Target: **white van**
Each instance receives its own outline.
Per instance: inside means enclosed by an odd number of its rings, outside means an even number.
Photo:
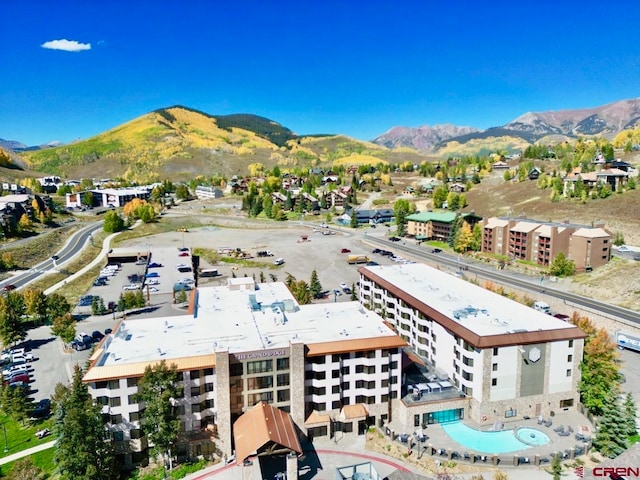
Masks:
[[[284,264],[285,262],[283,258],[278,258],[272,263],[277,266]]]
[[[538,301],[534,302],[533,307],[534,309],[549,315],[551,315],[551,310],[550,306],[546,303],[541,301]]]

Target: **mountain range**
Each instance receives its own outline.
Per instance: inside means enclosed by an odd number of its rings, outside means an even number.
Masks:
[[[179,105],[153,111],[91,138],[64,145],[52,143],[42,147],[28,147],[14,140],[0,140],[0,148],[8,150],[13,166],[72,178],[121,177],[134,181],[145,181],[168,178],[185,179],[200,175],[223,175],[244,174],[251,163],[262,163],[267,169],[277,165],[287,167],[325,165],[337,162],[375,164],[379,162],[401,163],[406,162],[418,163],[437,157],[486,154],[500,150],[511,152],[520,151],[536,141],[553,143],[581,136],[599,135],[612,137],[621,130],[635,126],[640,120],[640,99],[629,99],[594,108],[535,113],[529,112],[502,126],[481,130],[469,126],[441,125],[415,127],[394,127],[369,143],[342,135],[323,134],[299,136],[289,129],[270,119],[249,114],[216,116]]]
[[[412,127],[394,127],[385,133],[375,138],[371,142],[393,148],[401,146],[413,148],[420,151],[436,152],[450,142],[464,144],[473,140],[503,137],[522,140],[530,144],[551,135],[564,137],[568,139],[580,136],[593,136],[597,135],[612,137],[622,130],[633,127],[640,122],[640,98],[617,101],[607,105],[591,108],[542,112],[527,112],[507,124],[483,130],[479,130],[472,127],[459,127],[451,125],[441,125]]]

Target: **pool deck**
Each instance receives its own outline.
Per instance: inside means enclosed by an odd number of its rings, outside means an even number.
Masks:
[[[587,447],[587,443],[576,440],[575,433],[582,433],[588,436],[593,436],[594,432],[588,419],[577,411],[560,412],[551,418],[552,425],[548,427],[538,424],[537,418],[525,419],[521,418],[503,422],[503,430],[512,430],[522,427],[533,428],[546,434],[550,438],[550,443],[540,446],[530,446],[518,451],[506,453],[491,453],[474,451],[458,443],[446,434],[442,427],[438,424],[430,425],[423,431],[428,437],[424,443],[414,446],[414,450],[421,448],[426,448],[424,454],[445,460],[451,457],[452,453],[456,451],[459,456],[456,460],[464,460],[464,454],[468,453],[472,459],[476,454],[476,462],[482,462],[488,464],[517,464],[520,457],[520,463],[534,464],[538,461],[542,463],[550,463],[557,451],[565,459],[573,458],[573,450],[576,446]],[[568,436],[562,436],[553,430],[562,424],[566,429],[571,426],[574,432]],[[487,426],[481,427],[475,422],[471,420],[463,420],[462,422],[475,429],[483,431],[491,431],[491,427]],[[396,433],[413,435],[413,431],[396,431]]]

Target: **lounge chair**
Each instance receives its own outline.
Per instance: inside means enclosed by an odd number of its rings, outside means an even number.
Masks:
[[[559,431],[561,432],[557,432],[559,436],[564,436],[562,437],[569,436],[571,435],[571,432],[567,431]]]
[[[568,431],[569,433],[573,433],[574,431],[572,427],[570,426],[568,426]]]
[[[564,431],[564,426],[562,425],[559,426],[553,429],[554,432],[559,433]]]
[[[463,455],[463,457],[465,460],[469,460],[471,459],[471,455],[467,452],[466,451]]]
[[[453,451],[451,454],[451,458],[453,459],[457,459],[461,457],[460,456],[458,452],[457,451]]]
[[[544,421],[544,425],[547,427],[550,427],[552,424],[552,420],[550,419],[545,422]]]
[[[538,425],[540,425],[544,423],[544,420],[542,416],[538,416],[537,421]]]

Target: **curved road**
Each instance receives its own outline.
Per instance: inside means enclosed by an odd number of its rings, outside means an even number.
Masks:
[[[546,282],[540,282],[523,275],[515,274],[513,272],[507,273],[488,267],[480,263],[459,260],[459,258],[450,256],[444,253],[430,253],[423,248],[407,245],[400,242],[393,242],[376,236],[366,235],[366,239],[387,249],[391,249],[402,252],[437,263],[446,265],[457,269],[462,267],[466,273],[473,273],[480,277],[498,282],[512,287],[545,294],[585,308],[595,310],[603,314],[640,325],[640,312],[598,301],[591,298],[556,289],[547,285]]]
[[[56,254],[57,258],[55,261],[51,258],[44,261],[25,271],[19,273],[1,282],[0,283],[0,288],[8,284],[12,284],[19,288],[23,287],[45,273],[71,260],[75,256],[79,254],[94,232],[102,228],[102,222],[99,221],[82,228],[71,236],[67,242]]]

